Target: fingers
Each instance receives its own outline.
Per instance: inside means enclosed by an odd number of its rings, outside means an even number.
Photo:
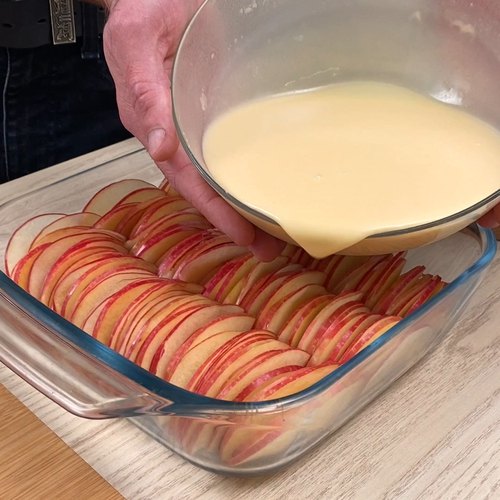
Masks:
[[[236,244],[248,247],[259,259],[267,261],[273,259],[280,254],[284,246],[283,242],[256,228],[233,208],[208,185],[190,161],[183,149],[180,146],[174,156],[167,162],[161,162],[157,164],[172,184],[175,190],[181,194],[195,207],[215,226],[230,237]]]
[[[483,226],[489,228],[495,228],[500,227],[500,203],[485,215],[479,219],[479,223]]]

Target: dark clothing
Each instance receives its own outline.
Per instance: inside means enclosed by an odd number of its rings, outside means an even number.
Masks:
[[[81,43],[66,45],[47,45],[33,49],[14,49],[0,48],[0,182],[4,182],[127,138],[129,134],[120,123],[116,105],[114,85],[104,59],[85,60],[81,59]]]

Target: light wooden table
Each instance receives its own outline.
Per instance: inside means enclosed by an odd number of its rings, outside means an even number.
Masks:
[[[405,499],[500,499],[500,258],[497,258],[481,288],[477,291],[464,315],[442,345],[349,423],[317,449],[289,468],[272,476],[249,479],[239,479],[217,476],[190,465],[125,421],[88,421],[72,416],[38,393],[4,367],[0,365],[0,381],[103,477],[127,499],[293,499],[297,498],[354,499],[400,498]],[[34,185],[43,185],[107,160],[138,149],[137,143],[132,140],[13,182],[0,187],[0,203]],[[143,168],[151,168],[147,155],[129,156],[110,166],[110,179],[115,174],[137,176]]]

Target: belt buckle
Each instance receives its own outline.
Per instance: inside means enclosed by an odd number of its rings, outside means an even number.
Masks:
[[[76,31],[73,0],[49,0],[53,44],[56,45],[76,43]]]

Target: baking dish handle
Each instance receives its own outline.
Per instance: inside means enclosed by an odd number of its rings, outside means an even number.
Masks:
[[[173,402],[152,392],[110,367],[102,358],[106,355],[119,357],[104,346],[85,334],[81,335],[83,342],[88,341],[94,350],[101,349],[100,357],[88,354],[89,350],[74,344],[57,332],[53,325],[45,325],[45,318],[35,318],[16,305],[0,291],[0,360],[31,385],[68,411],[78,416],[93,419],[146,415],[163,415],[175,413],[170,407]]]

